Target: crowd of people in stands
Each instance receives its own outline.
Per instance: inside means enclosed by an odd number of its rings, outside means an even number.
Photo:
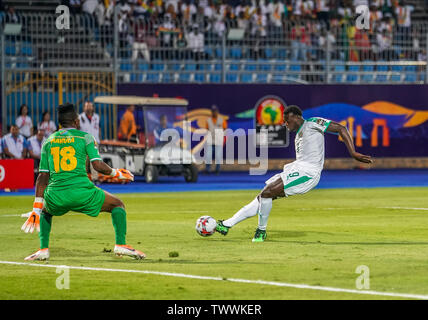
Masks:
[[[128,52],[128,48],[132,47],[132,61],[140,55],[147,61],[156,58],[166,59],[177,58],[175,49],[187,48],[187,54],[196,59],[210,58],[205,49],[206,45],[220,43],[224,34],[231,28],[245,29],[244,39],[236,44],[242,44],[254,49],[251,58],[266,58],[263,49],[267,45],[280,45],[291,48],[288,58],[298,60],[325,59],[325,51],[327,40],[334,46],[345,48],[339,52],[332,52],[332,58],[351,61],[372,60],[394,60],[402,58],[417,60],[427,59],[417,31],[412,31],[412,14],[414,7],[406,4],[405,0],[66,0],[73,13],[82,13],[94,17],[103,35],[111,38],[114,7],[118,6],[119,16],[119,28],[121,52]],[[356,8],[360,5],[365,5],[370,10],[369,29],[355,28]],[[163,51],[153,50],[160,47]],[[323,50],[311,50],[318,47]],[[110,40],[104,38],[103,43]]]
[[[113,42],[113,15],[116,6],[119,13],[118,24],[120,51],[122,57],[130,57],[134,61],[140,56],[148,62],[154,59],[168,59],[181,58],[184,51],[187,57],[196,59],[213,58],[213,54],[206,51],[205,46],[213,44],[220,44],[225,33],[232,28],[244,29],[244,38],[234,44],[248,46],[251,52],[250,58],[268,58],[263,49],[267,46],[282,46],[290,48],[287,58],[302,61],[324,59],[328,40],[332,46],[341,47],[339,51],[330,53],[332,59],[352,61],[373,60],[392,60],[401,59],[426,60],[426,53],[422,44],[425,39],[419,38],[427,31],[412,29],[412,14],[414,7],[407,4],[405,0],[62,0],[63,4],[68,6],[73,14],[82,14],[95,21],[103,45]],[[356,8],[364,4],[369,10],[369,29],[356,27]],[[15,10],[11,7],[3,9],[8,12],[8,19],[18,19]],[[176,56],[179,50],[180,57]]]

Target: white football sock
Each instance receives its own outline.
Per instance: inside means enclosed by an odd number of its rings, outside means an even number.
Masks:
[[[268,220],[270,212],[272,208],[272,198],[261,198],[260,201],[259,220],[259,222],[258,229],[262,230],[266,230]]]
[[[259,209],[259,202],[257,198],[255,198],[252,202],[240,209],[234,216],[227,220],[223,221],[223,225],[227,226],[228,227],[232,227],[238,223],[246,219],[254,216],[258,213]]]

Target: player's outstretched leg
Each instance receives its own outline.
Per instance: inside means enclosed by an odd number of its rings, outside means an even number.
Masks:
[[[216,227],[216,231],[226,236],[229,230],[229,229],[238,223],[244,220],[254,216],[257,214],[259,207],[259,203],[258,198],[255,198],[254,200],[242,208],[233,216],[229,219],[222,221],[224,220],[218,220],[217,226]]]
[[[103,205],[100,211],[110,212],[112,217],[112,221],[115,231],[115,235],[116,243],[114,249],[114,253],[119,256],[124,256],[122,255],[130,256],[136,259],[143,259],[147,256],[142,252],[137,250],[126,244],[126,235],[127,227],[125,206],[121,200],[108,192],[104,191],[105,193],[105,200]]]
[[[40,230],[39,234],[40,244],[40,250],[37,251],[24,259],[26,261],[31,261],[42,260],[40,261],[48,260],[50,256],[48,246],[49,248],[49,239],[51,230],[52,220],[52,215],[46,212],[42,212],[40,219]]]
[[[258,226],[256,230],[255,234],[252,240],[254,242],[263,242],[266,238],[267,235],[266,230],[268,220],[270,212],[272,208],[272,201],[279,197],[285,197],[283,179],[279,178],[274,181],[266,186],[259,195],[258,198],[260,199],[259,220]]]

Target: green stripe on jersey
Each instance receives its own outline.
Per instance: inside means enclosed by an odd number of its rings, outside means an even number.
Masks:
[[[304,183],[308,181],[313,178],[307,176],[303,176],[291,182],[286,185],[284,185],[284,189],[286,189],[300,184]]]

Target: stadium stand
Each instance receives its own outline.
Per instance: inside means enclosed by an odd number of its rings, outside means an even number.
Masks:
[[[261,1],[207,1],[161,2],[133,0],[120,1],[115,7],[112,1],[65,1],[55,0],[37,1],[7,0],[2,3],[1,24],[10,23],[21,24],[22,30],[18,36],[5,36],[5,47],[2,53],[5,57],[5,68],[38,71],[58,68],[113,71],[118,82],[175,82],[314,83],[422,83],[427,77],[427,42],[428,18],[426,0],[390,1],[379,0],[365,1],[307,1],[283,0]],[[356,28],[354,11],[356,3],[366,3],[370,5],[370,28],[366,30]],[[63,3],[70,7],[70,29],[57,30],[55,8]],[[20,81],[27,76],[23,74],[13,76],[14,81]],[[234,38],[232,33],[242,30],[242,37]]]

